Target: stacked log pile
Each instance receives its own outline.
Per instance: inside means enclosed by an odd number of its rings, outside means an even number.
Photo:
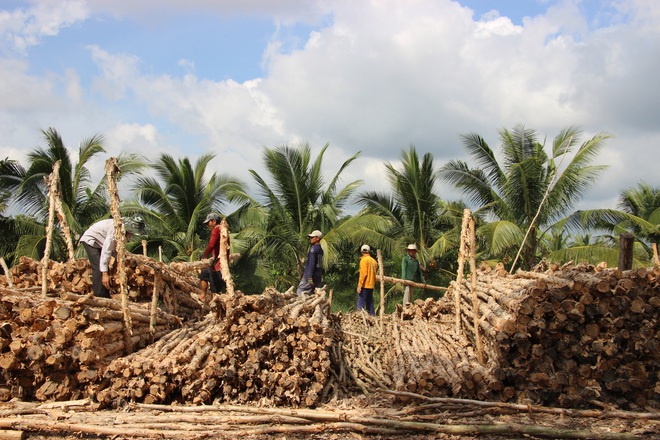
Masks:
[[[331,371],[330,350],[333,344],[334,331],[329,318],[329,307],[324,291],[317,291],[317,295],[297,297],[294,293],[280,293],[273,289],[268,289],[261,295],[243,295],[238,291],[234,294],[215,295],[212,303],[213,313],[204,320],[173,332],[147,348],[112,362],[105,371],[103,384],[104,388],[95,390],[95,396],[102,405],[117,405],[123,402],[208,404],[214,401],[227,402],[247,402],[256,401],[293,406],[315,406],[320,400]]]
[[[145,256],[134,254],[126,254],[126,269],[128,296],[132,302],[149,302],[153,301],[154,289],[163,310],[187,320],[202,318],[211,310],[197,298],[201,292],[196,270],[204,265],[209,265],[208,261],[192,263],[178,263],[166,264]],[[47,275],[49,292],[65,292],[83,295],[92,293],[92,280],[91,271],[88,259],[78,259],[65,262],[49,261]],[[24,256],[9,271],[15,289],[27,290],[36,289],[41,285],[40,262]],[[118,289],[111,289],[111,297],[120,298]],[[0,285],[8,286],[7,278],[0,276]]]
[[[567,407],[578,407],[589,404],[612,405],[623,409],[660,408],[660,335],[659,326],[660,302],[660,268],[622,271],[585,265],[570,265],[545,272],[520,272],[510,276],[504,270],[478,271],[476,288],[473,292],[469,282],[465,282],[441,300],[452,301],[452,295],[460,295],[460,317],[463,331],[471,341],[475,342],[473,293],[477,295],[479,327],[482,336],[484,357],[508,391],[500,398]]]
[[[402,315],[414,318],[402,320],[395,315],[388,316],[381,327],[374,319],[362,313],[349,314],[342,318],[343,341],[341,347],[344,359],[344,368],[348,370],[356,384],[366,392],[379,388],[419,394],[430,397],[447,396],[484,400],[497,398],[503,386],[489,369],[479,364],[471,342],[463,335],[455,335],[451,328],[452,316],[447,314],[427,315],[428,310],[447,311],[437,300],[417,301],[402,308]],[[428,303],[436,303],[433,307]]]
[[[39,291],[21,291],[0,289],[0,401],[6,401],[12,398],[46,400],[59,400],[74,399],[84,394],[85,387],[91,386],[100,376],[108,363],[127,354],[126,343],[128,337],[133,348],[141,348],[165,335],[181,324],[180,319],[157,309],[153,317],[150,310],[132,303],[128,311],[132,318],[133,326],[130,332],[125,331],[122,311],[119,302],[104,298],[84,297],[67,292],[58,297],[43,297]]]

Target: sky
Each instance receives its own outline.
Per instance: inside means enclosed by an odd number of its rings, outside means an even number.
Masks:
[[[657,154],[660,135],[660,0],[641,0],[221,0],[0,0],[0,157],[27,163],[25,154],[45,144],[41,130],[57,129],[75,159],[80,142],[102,134],[107,153],[88,163],[94,177],[101,175],[106,158],[124,153],[137,153],[152,161],[164,153],[194,163],[201,154],[216,154],[208,170],[240,179],[256,194],[251,168],[266,178],[263,157],[264,148],[310,144],[314,158],[327,143],[323,171],[327,182],[348,158],[359,152],[358,159],[342,172],[342,186],[360,178],[363,190],[390,191],[385,164],[399,165],[402,153],[413,145],[420,156],[430,152],[438,169],[449,160],[469,160],[461,136],[478,132],[498,155],[500,131],[521,124],[536,131],[548,146],[563,128],[580,126],[582,142],[601,132],[611,134],[594,163],[609,166],[575,209],[616,208],[620,192],[643,182],[659,187]],[[441,182],[436,191],[444,200],[459,200],[461,193]]]

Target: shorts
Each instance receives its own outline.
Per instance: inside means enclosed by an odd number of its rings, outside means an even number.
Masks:
[[[205,267],[199,274],[198,277],[200,280],[205,281],[209,283],[210,291],[214,293],[218,293],[226,289],[226,284],[222,278],[220,272],[215,271],[211,271],[209,267]]]

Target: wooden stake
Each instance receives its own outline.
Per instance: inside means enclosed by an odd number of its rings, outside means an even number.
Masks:
[[[125,326],[124,337],[125,346],[128,352],[133,352],[132,337],[132,322],[130,314],[128,312],[128,298],[127,279],[125,267],[125,256],[126,252],[125,247],[126,236],[125,229],[119,206],[120,202],[116,180],[116,176],[120,171],[118,164],[117,158],[109,158],[106,162],[105,169],[107,181],[107,187],[110,198],[110,208],[114,223],[116,246],[117,258],[116,263],[122,303],[122,311],[124,315],[124,322]]]
[[[475,256],[476,242],[475,223],[474,219],[470,216],[469,225],[469,247],[470,269],[471,280],[472,302],[474,322],[475,341],[478,360],[480,364],[484,365],[483,348],[479,326],[479,302],[477,294],[477,285],[476,262]]]
[[[50,190],[53,194],[53,201],[55,205],[55,209],[57,216],[67,247],[68,257],[69,261],[73,261],[75,258],[73,242],[69,225],[62,205],[59,174],[58,172],[56,184],[51,187]]]
[[[464,274],[464,268],[466,256],[466,246],[469,240],[468,235],[468,225],[471,217],[471,213],[469,209],[464,209],[460,238],[458,265],[457,278],[455,282],[455,297],[454,295],[455,303],[455,334],[459,335],[461,330],[460,307],[460,287],[462,283]]]
[[[12,277],[8,267],[4,258],[0,257],[0,264],[2,267],[6,277],[9,288],[12,289],[14,288]]]
[[[62,162],[58,160],[53,166],[53,170],[49,177],[45,179],[47,184],[49,185],[49,210],[48,223],[46,229],[46,241],[41,271],[42,292],[42,296],[46,298],[48,285],[47,274],[52,244],[52,238],[54,226],[55,208],[55,201],[56,189],[59,182],[59,170]]]
[[[383,272],[383,263],[381,251],[379,248],[377,251],[377,256],[379,272],[380,290],[380,312],[379,323],[382,330],[382,325],[384,317],[385,305],[385,289],[384,284],[385,278]]]
[[[150,328],[152,335],[155,333],[156,325],[156,315],[158,299],[160,286],[162,282],[162,272],[158,267],[154,274],[154,279],[152,299],[151,306]]]
[[[220,223],[220,243],[219,256],[221,263],[221,273],[222,277],[225,282],[228,294],[234,295],[234,285],[232,276],[229,267],[230,239],[228,225],[225,217]]]

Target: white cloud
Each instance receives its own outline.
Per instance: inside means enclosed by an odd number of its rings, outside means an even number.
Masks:
[[[40,0],[34,2],[32,7],[10,10],[0,10],[0,48],[7,50],[14,50],[24,54],[26,49],[39,43],[43,37],[51,37],[57,35],[61,29],[88,18],[89,14],[85,0],[69,0],[65,2],[58,0]]]
[[[424,0],[301,2],[223,2],[207,1],[177,2],[170,0],[157,3],[160,14],[193,13],[199,9],[219,14],[269,14],[281,25],[263,52],[265,77],[242,82],[210,79],[197,75],[194,63],[185,54],[180,59],[181,76],[154,71],[127,47],[111,51],[101,40],[88,49],[98,71],[91,85],[85,84],[75,67],[63,67],[63,73],[40,76],[29,72],[29,62],[0,57],[0,133],[10,140],[0,145],[0,153],[16,151],[16,145],[35,145],[37,129],[54,125],[75,140],[94,133],[105,133],[110,155],[129,150],[155,157],[163,151],[192,158],[210,150],[219,157],[211,165],[249,182],[248,168],[261,169],[262,148],[308,141],[317,153],[324,144],[331,143],[325,159],[330,177],[349,156],[362,149],[362,156],[345,173],[345,182],[363,178],[366,189],[387,190],[384,161],[397,162],[402,149],[414,144],[419,154],[434,153],[437,167],[452,159],[466,159],[459,135],[468,132],[481,133],[492,148],[498,148],[497,130],[521,123],[552,139],[562,128],[575,123],[590,133],[606,131],[614,134],[597,162],[613,165],[589,196],[591,201],[612,203],[620,191],[644,179],[653,184],[657,181],[653,158],[660,136],[657,114],[660,96],[656,78],[660,65],[660,3],[653,0],[623,0],[616,3],[618,15],[598,16],[598,22],[580,15],[579,2],[559,2],[542,15],[525,18],[519,26],[504,16],[490,13],[475,21],[470,10],[450,1]],[[283,30],[289,22],[325,15],[332,8],[332,21],[315,29],[298,49],[284,51]],[[142,15],[154,2],[95,0],[87,4],[95,12]],[[37,32],[0,26],[0,40],[17,35],[44,35],[68,23],[61,18]]]

